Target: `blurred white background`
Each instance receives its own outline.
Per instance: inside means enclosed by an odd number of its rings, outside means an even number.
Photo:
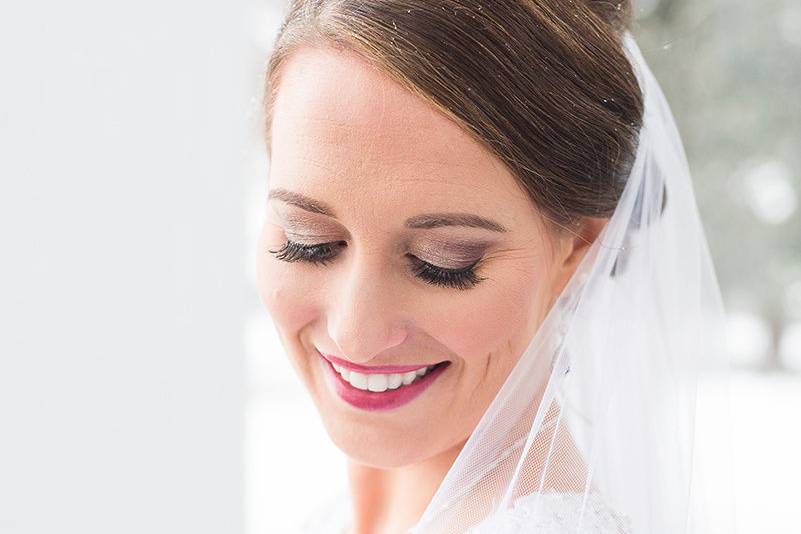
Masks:
[[[255,290],[255,246],[265,200],[268,163],[260,138],[261,73],[287,2],[271,0],[220,3],[187,1],[122,3],[82,0],[4,4],[0,27],[0,533],[290,533],[291,519],[345,486],[343,457],[329,440],[287,360]],[[797,534],[797,481],[801,479],[801,271],[801,217],[797,206],[801,182],[801,38],[801,8],[796,0],[641,0],[634,33],[676,112],[696,181],[697,193],[730,315],[730,346],[735,368],[732,385],[736,493],[740,534]]]
[[[0,533],[231,533],[244,531],[243,492],[244,321],[252,308],[245,261],[249,247],[243,231],[248,180],[247,119],[253,105],[255,49],[250,24],[265,17],[261,4],[175,1],[105,2],[95,0],[35,1],[2,4],[0,23]]]

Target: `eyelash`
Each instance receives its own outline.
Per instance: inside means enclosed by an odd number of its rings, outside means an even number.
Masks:
[[[468,290],[486,278],[476,275],[475,268],[480,260],[467,267],[459,269],[448,269],[436,266],[420,259],[408,253],[414,272],[416,276],[429,284],[461,290]],[[268,250],[268,252],[275,255],[276,259],[288,262],[300,261],[315,264],[325,265],[334,258],[334,248],[341,242],[335,242],[312,245],[300,244],[287,240],[279,250]]]

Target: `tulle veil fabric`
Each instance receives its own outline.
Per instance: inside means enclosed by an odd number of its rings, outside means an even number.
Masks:
[[[452,466],[412,533],[416,534],[468,532],[473,525],[510,509],[522,495],[532,502],[532,521],[538,513],[537,498],[555,492],[573,492],[587,502],[598,495],[621,515],[621,532],[649,534],[735,533],[730,469],[728,396],[722,299],[696,204],[685,154],[669,105],[630,32],[621,40],[644,93],[644,115],[636,156],[616,211],[577,269]],[[568,520],[570,533],[588,532],[589,507]]]

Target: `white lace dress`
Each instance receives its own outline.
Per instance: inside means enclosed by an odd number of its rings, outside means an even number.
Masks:
[[[539,495],[538,501],[532,494],[517,498],[512,509],[494,515],[469,529],[468,534],[632,534],[630,520],[624,515],[611,509],[602,499],[598,493],[590,493],[584,505],[584,494],[574,493],[547,492]],[[343,493],[320,507],[314,515],[307,520],[300,530],[303,534],[347,534],[350,526],[350,499],[348,493]]]

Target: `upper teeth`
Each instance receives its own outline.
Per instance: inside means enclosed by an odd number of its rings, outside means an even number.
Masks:
[[[354,387],[358,389],[376,392],[380,392],[397,389],[403,385],[407,385],[413,382],[415,378],[424,376],[434,365],[403,373],[384,374],[378,373],[366,374],[351,370],[332,362],[333,367],[342,377],[346,381]]]

